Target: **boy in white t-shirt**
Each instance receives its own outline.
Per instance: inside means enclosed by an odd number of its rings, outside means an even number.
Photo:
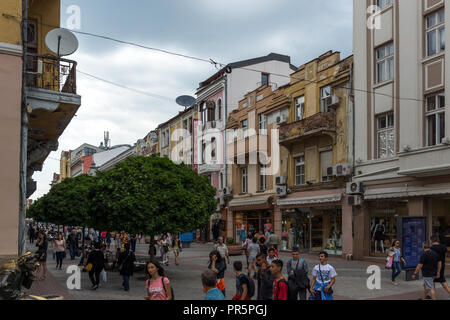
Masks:
[[[337,275],[335,268],[328,264],[328,253],[324,251],[319,253],[320,264],[316,265],[312,271],[312,277],[311,285],[310,294],[311,292],[310,300],[333,300],[333,292],[332,287],[335,283],[335,279]]]

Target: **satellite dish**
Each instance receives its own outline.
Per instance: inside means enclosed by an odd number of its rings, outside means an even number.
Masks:
[[[45,41],[47,48],[58,56],[67,56],[73,54],[78,48],[78,41],[75,35],[71,31],[64,29],[59,28],[51,31],[46,35]]]
[[[196,102],[196,100],[194,97],[185,95],[183,96],[181,96],[176,99],[177,104],[178,104],[185,107],[186,108],[193,106]]]

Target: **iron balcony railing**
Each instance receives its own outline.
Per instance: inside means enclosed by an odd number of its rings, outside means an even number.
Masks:
[[[43,55],[31,53],[26,53],[26,86],[31,87],[55,91],[58,92],[76,94],[76,70],[77,62],[70,60],[47,55]]]

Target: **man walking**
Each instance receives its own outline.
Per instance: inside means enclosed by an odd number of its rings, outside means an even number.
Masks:
[[[217,275],[214,271],[210,270],[206,270],[206,271],[202,273],[201,277],[202,283],[202,285],[206,294],[205,300],[225,300],[225,298],[223,294],[216,286],[216,281]]]
[[[421,255],[420,261],[412,278],[416,279],[417,274],[422,270],[423,279],[424,285],[424,291],[423,295],[422,300],[426,300],[427,295],[431,296],[432,300],[436,300],[436,294],[434,286],[434,280],[440,278],[441,262],[437,253],[431,250],[431,244],[425,243],[423,247],[425,252]]]
[[[214,250],[217,250],[223,258],[227,257],[227,263],[230,264],[230,258],[227,246],[224,244],[224,240],[223,237],[219,237],[218,240],[218,245],[217,243],[214,247]]]
[[[312,272],[312,276],[313,276],[310,287],[310,300],[333,300],[333,292],[332,288],[335,283],[335,281],[337,274],[333,266],[328,264],[328,253],[324,251],[319,253],[319,257],[320,263],[313,268]]]
[[[308,266],[306,262],[303,258],[300,258],[299,248],[294,248],[292,252],[292,258],[288,261],[287,266],[288,279],[289,291],[289,300],[307,300],[306,292],[310,285],[308,275]]]
[[[278,250],[279,239],[277,235],[273,232],[275,231],[271,231],[270,235],[267,242],[268,243],[268,247],[274,247],[276,251],[277,250]]]
[[[76,251],[78,248],[78,237],[75,229],[72,229],[72,230],[67,239],[68,244],[69,246],[69,250],[71,258],[71,260],[75,260]]]
[[[447,247],[439,242],[438,236],[434,236],[430,238],[432,243],[431,250],[434,251],[439,257],[439,259],[441,263],[441,266],[439,278],[434,279],[434,284],[440,283],[442,287],[446,290],[449,295],[450,293],[450,289],[446,281],[445,274],[445,264],[447,249]]]
[[[258,272],[258,283],[257,300],[273,300],[273,288],[274,278],[270,270],[270,266],[272,261],[269,263],[264,254],[260,254],[257,256]]]

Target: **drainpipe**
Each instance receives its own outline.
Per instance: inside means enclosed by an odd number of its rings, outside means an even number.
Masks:
[[[21,140],[20,163],[20,173],[19,196],[19,210],[18,233],[18,252],[19,256],[26,252],[26,225],[25,221],[26,211],[27,189],[27,151],[28,129],[27,102],[25,90],[26,82],[26,75],[27,31],[28,7],[28,0],[22,0],[22,22],[21,24],[23,52],[22,71],[22,94],[21,117]]]
[[[354,66],[352,62],[350,69],[350,90],[349,99],[352,103],[352,159],[353,157],[352,162],[353,163],[352,168],[352,180],[355,175],[356,171],[355,167],[356,163],[356,161],[355,156],[356,158],[355,149],[355,127],[356,123],[355,118],[355,103],[354,88],[353,84],[354,80],[353,71],[354,73]],[[356,207],[352,206],[352,239],[354,239],[354,226],[355,208]]]
[[[223,148],[224,150],[224,181],[223,188],[225,188],[228,186],[227,181],[228,181],[227,176],[227,149],[226,151],[227,141],[226,132],[228,113],[228,99],[227,94],[228,96],[227,83],[228,83],[227,79],[227,75],[224,76],[225,80],[224,101],[225,108],[224,123],[224,140],[223,138],[224,144]]]

